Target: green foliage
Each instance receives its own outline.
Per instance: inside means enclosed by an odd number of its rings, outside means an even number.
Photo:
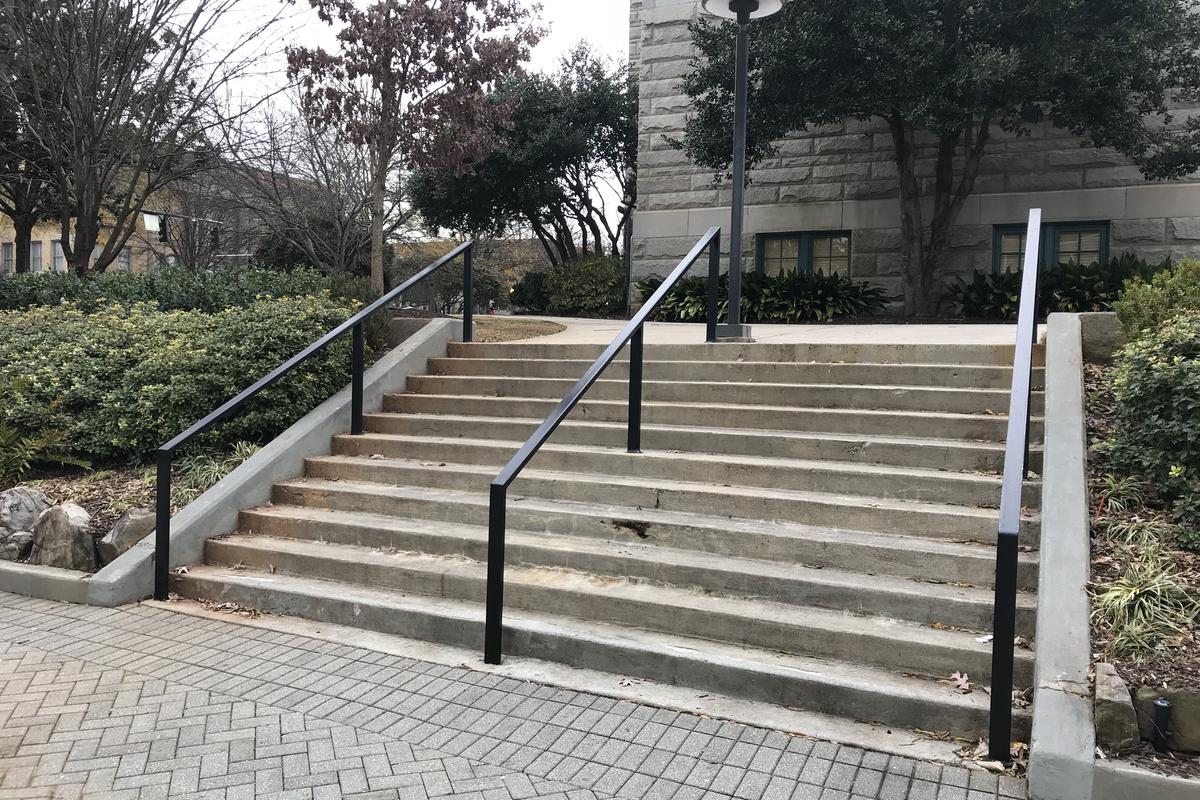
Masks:
[[[1128,253],[1088,265],[1070,263],[1042,269],[1039,278],[1038,307],[1040,315],[1058,312],[1106,311],[1112,309],[1129,281],[1139,281],[1171,268],[1170,261],[1154,264]],[[948,291],[960,315],[967,318],[990,319],[1016,319],[1019,311],[1022,270],[1002,273],[975,272],[972,279],[949,286]]]
[[[1192,311],[1200,311],[1200,260],[1188,259],[1171,268],[1160,272],[1148,280],[1146,276],[1139,276],[1126,286],[1123,297],[1113,305],[1128,338],[1135,339],[1148,332],[1159,329],[1162,325],[1182,313]]]
[[[254,268],[208,272],[169,267],[150,273],[107,272],[82,276],[71,273],[48,272],[0,275],[0,311],[22,310],[38,306],[69,302],[79,311],[89,312],[107,308],[113,304],[150,303],[162,311],[199,311],[214,313],[233,307],[245,307],[259,299],[312,295],[328,289],[333,297],[361,301],[371,298],[368,280],[345,275],[325,276],[313,270],[301,269],[285,272]]]
[[[174,505],[183,506],[195,499],[225,477],[259,450],[260,446],[250,442],[241,441],[233,444],[232,448],[227,452],[219,450],[203,450],[190,453],[178,459],[175,465],[175,474],[172,486],[172,500]]]
[[[1111,474],[1104,476],[1101,482],[1100,499],[1100,504],[1103,510],[1120,513],[1129,512],[1142,508],[1145,504],[1149,489],[1147,482],[1139,476],[1118,477]]]
[[[1182,524],[1192,528],[1200,528],[1200,312],[1186,312],[1127,345],[1118,355],[1114,372],[1115,422],[1113,433],[1105,448],[1111,460],[1133,474],[1145,476],[1174,507],[1175,518]]]
[[[561,315],[602,317],[623,314],[625,273],[621,259],[595,256],[570,261],[549,271],[546,275],[547,311]]]
[[[464,304],[463,285],[463,274],[460,262],[456,262],[440,269],[427,279],[428,284],[440,312],[447,315],[461,313]],[[483,265],[477,261],[473,268],[473,311],[487,310],[489,302],[494,302],[499,306],[507,304],[508,294],[497,269]]]
[[[1123,574],[1111,583],[1098,587],[1094,595],[1094,614],[1102,620],[1113,634],[1108,649],[1111,656],[1136,660],[1144,660],[1175,638],[1183,636],[1187,628],[1200,614],[1200,603],[1190,591],[1186,581],[1171,563],[1167,554],[1158,547],[1143,548],[1123,548],[1121,555],[1124,565]]]
[[[64,449],[62,432],[48,430],[32,435],[22,435],[13,427],[0,423],[0,491],[9,488],[19,483],[38,465],[50,464],[75,466],[83,468],[91,467],[88,461],[74,457]]]
[[[839,318],[871,315],[885,309],[888,298],[883,289],[865,282],[857,282],[837,273],[828,274],[793,271],[774,276],[753,272],[743,275],[741,305],[742,317],[748,323],[779,323],[824,322]],[[680,280],[664,299],[655,318],[665,321],[696,322],[705,321],[708,285],[706,277],[690,276]],[[722,275],[718,289],[719,315],[723,318],[728,308],[728,275]],[[645,301],[661,285],[662,279],[655,276],[639,282],[637,287]]]
[[[87,313],[70,304],[37,307],[24,312],[0,312],[0,386],[6,387],[0,400],[0,421],[27,435],[44,430],[62,430],[62,445],[71,455],[105,462],[136,461],[346,319],[354,310],[323,295],[262,301],[209,314],[192,311],[163,312],[148,304],[116,305]],[[348,381],[349,339],[344,337],[262,393],[235,416],[196,443],[205,447],[233,441],[262,441],[273,436],[341,388]]]
[[[510,299],[513,306],[531,313],[543,313],[549,308],[548,274],[545,272],[529,271],[515,285]]]

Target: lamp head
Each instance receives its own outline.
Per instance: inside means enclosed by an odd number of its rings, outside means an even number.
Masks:
[[[782,8],[783,0],[701,0],[701,5],[704,12],[710,15],[726,19],[737,20],[743,16],[751,20],[763,18],[778,12]]]

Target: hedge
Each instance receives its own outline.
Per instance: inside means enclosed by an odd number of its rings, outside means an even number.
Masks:
[[[1140,278],[1128,283],[1121,299],[1114,304],[1114,309],[1117,313],[1128,338],[1133,339],[1158,329],[1173,318],[1190,311],[1200,311],[1200,260],[1185,260],[1172,268],[1157,274],[1149,281]]]
[[[0,422],[28,435],[60,430],[69,453],[98,462],[140,461],[157,447],[350,316],[355,308],[323,295],[254,301],[243,308],[229,308],[210,314],[194,311],[162,311],[148,303],[99,307],[87,314],[79,305],[42,306],[21,312],[0,312]],[[276,384],[198,444],[213,447],[239,441],[266,441],[340,389],[348,380],[349,340],[347,336]]]

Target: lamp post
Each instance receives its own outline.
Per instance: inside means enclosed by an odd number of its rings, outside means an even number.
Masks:
[[[735,111],[733,145],[733,179],[730,236],[728,317],[726,324],[718,327],[718,335],[722,337],[749,338],[749,327],[741,323],[740,307],[742,230],[743,226],[747,115],[749,30],[749,21],[766,17],[782,9],[783,0],[701,0],[702,10],[712,16],[736,21]]]

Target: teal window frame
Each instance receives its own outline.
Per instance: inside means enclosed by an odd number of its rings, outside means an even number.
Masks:
[[[755,272],[765,273],[765,250],[767,242],[775,241],[798,240],[797,257],[794,269],[799,272],[813,272],[814,242],[822,238],[844,237],[847,241],[847,264],[845,274],[850,275],[852,262],[853,238],[851,230],[816,230],[813,231],[759,233],[756,238],[755,263]]]
[[[1039,250],[1039,262],[1042,267],[1057,265],[1060,261],[1059,242],[1059,234],[1066,232],[1100,232],[1100,260],[1109,258],[1110,234],[1110,223],[1106,221],[1079,221],[1068,222],[1043,223],[1042,227]],[[999,274],[1001,270],[1001,252],[1003,235],[1010,234],[1025,233],[1028,226],[1021,224],[993,225],[992,268],[993,274]]]

